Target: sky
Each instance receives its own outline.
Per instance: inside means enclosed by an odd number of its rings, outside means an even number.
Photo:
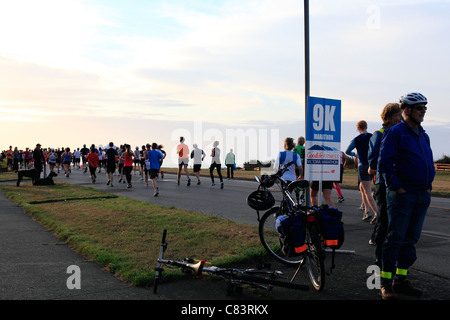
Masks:
[[[45,147],[80,147],[84,144],[105,145],[111,141],[118,145],[127,143],[135,147],[154,142],[164,145],[168,155],[167,162],[176,161],[175,149],[180,135],[184,135],[189,146],[196,143],[208,153],[214,140],[219,140],[223,155],[233,147],[239,162],[274,159],[285,137],[305,136],[304,28],[303,1],[283,0],[128,0],[0,0],[0,149],[34,147],[38,142]],[[310,95],[340,100],[342,124],[341,149],[345,150],[353,137],[357,135],[356,122],[366,119],[372,132],[381,126],[380,112],[387,102],[397,102],[401,95],[414,91],[422,92],[430,102],[423,126],[430,136],[435,160],[450,154],[450,147],[446,140],[450,131],[450,106],[445,100],[450,86],[449,0],[396,0],[376,1],[354,0],[315,0],[310,2]]]

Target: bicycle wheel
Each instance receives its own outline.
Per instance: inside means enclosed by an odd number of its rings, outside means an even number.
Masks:
[[[306,242],[308,249],[306,256],[306,260],[307,272],[312,284],[316,291],[320,291],[324,289],[325,283],[324,252],[321,245],[321,241],[319,232],[316,224],[311,223],[306,226]]]
[[[299,264],[302,260],[304,256],[298,256],[290,257],[286,255],[281,251],[281,247],[278,233],[275,228],[276,223],[276,219],[278,216],[280,211],[279,207],[273,207],[265,213],[260,220],[259,225],[259,232],[260,240],[263,246],[267,252],[277,260],[287,265],[292,265]]]

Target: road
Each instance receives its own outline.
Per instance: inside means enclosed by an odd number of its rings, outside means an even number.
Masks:
[[[195,211],[257,226],[256,212],[246,205],[246,196],[258,187],[256,181],[232,180],[224,180],[225,186],[221,190],[216,176],[216,186],[212,186],[209,178],[201,177],[202,184],[196,185],[196,178],[191,175],[192,183],[188,188],[186,177],[182,177],[181,184],[177,185],[175,175],[166,174],[164,179],[157,181],[161,194],[157,197],[153,197],[153,189],[150,182],[148,188],[138,175],[134,175],[132,179],[133,187],[129,189],[115,177],[114,187],[107,186],[104,172],[98,174],[97,182],[92,184],[88,173],[84,174],[82,170],[73,169],[69,178],[65,178],[61,173],[56,179],[80,185],[90,186],[103,191],[165,206],[172,206]],[[450,280],[450,227],[450,199],[433,197],[424,225],[422,235],[417,247],[418,259],[414,265],[414,269]],[[374,226],[361,220],[362,213],[359,209],[361,198],[358,191],[346,189],[342,191],[346,200],[342,203],[337,203],[337,194],[333,191],[336,207],[343,211],[346,236],[345,243],[340,250],[348,250],[369,259],[373,259],[374,248],[368,242]],[[280,193],[274,190],[275,198],[280,198]]]

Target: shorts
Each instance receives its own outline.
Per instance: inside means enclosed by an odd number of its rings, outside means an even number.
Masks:
[[[71,162],[72,161],[63,161],[63,164],[69,164],[70,166]]]
[[[368,173],[369,166],[367,165],[363,165],[358,167],[358,172],[360,181],[370,181],[372,180],[372,176]]]
[[[116,165],[115,164],[107,163],[106,170],[107,173],[114,173],[116,169]]]
[[[188,165],[189,159],[187,158],[179,158],[178,161],[179,166],[184,165]]]
[[[322,181],[322,189],[332,189],[333,187],[333,181]],[[317,191],[319,190],[319,181],[312,181],[311,185],[311,189]]]
[[[195,164],[194,163],[193,168],[194,173],[199,172],[201,168],[201,164]]]
[[[150,169],[148,170],[150,173],[150,179],[154,179],[158,176],[159,170],[160,169]]]

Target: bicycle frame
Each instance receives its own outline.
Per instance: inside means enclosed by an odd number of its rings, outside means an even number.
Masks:
[[[162,265],[170,265],[178,267],[183,271],[191,273],[200,279],[206,274],[211,275],[217,275],[228,280],[233,288],[237,284],[244,284],[249,285],[255,288],[260,288],[268,290],[271,290],[273,286],[279,286],[294,289],[305,290],[309,290],[308,286],[281,280],[277,280],[282,277],[282,272],[277,270],[273,271],[266,271],[251,269],[223,268],[209,265],[203,260],[184,259],[184,261],[176,261],[163,259],[163,254],[167,248],[167,244],[165,240],[167,231],[164,229],[159,257],[157,261],[158,265],[154,269],[156,273],[154,285],[154,293],[157,294],[157,286],[160,279],[161,279],[163,270]]]
[[[303,265],[307,264],[308,274],[315,289],[320,292],[323,289],[325,281],[324,264],[324,258],[321,241],[321,236],[317,218],[318,209],[313,207],[303,206],[303,203],[297,202],[291,192],[300,188],[304,189],[309,186],[309,182],[303,180],[299,180],[289,183],[281,177],[283,174],[292,163],[288,163],[275,174],[266,177],[262,176],[262,181],[255,177],[260,184],[259,188],[267,188],[276,183],[280,189],[282,196],[280,207],[274,207],[266,212],[260,217],[259,211],[257,211],[258,217],[260,239],[266,251],[276,259],[281,262],[292,266],[296,265],[298,268],[294,276],[290,281],[294,280]],[[279,249],[273,250],[272,247],[276,248],[276,244],[266,236],[265,230],[269,230],[272,228],[266,228],[272,216],[275,217],[289,213],[296,215],[301,215],[304,217],[305,229],[309,237],[306,243],[308,248],[305,252],[304,256],[289,256],[284,252]]]

